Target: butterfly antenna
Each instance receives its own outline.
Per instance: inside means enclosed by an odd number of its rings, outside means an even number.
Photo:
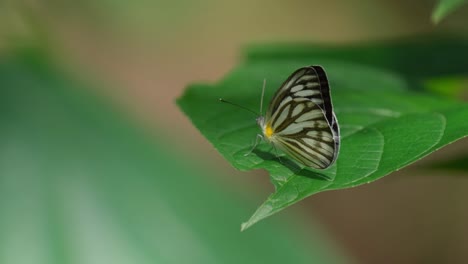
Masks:
[[[266,84],[266,77],[263,81],[263,85],[261,98],[260,107],[260,113],[263,117],[263,103],[264,95]]]
[[[230,104],[232,105],[248,111],[254,114],[256,115],[254,116],[258,116],[259,114],[254,111],[250,109],[235,103],[233,103],[229,101],[224,100],[223,98],[219,98],[219,101],[225,103]]]

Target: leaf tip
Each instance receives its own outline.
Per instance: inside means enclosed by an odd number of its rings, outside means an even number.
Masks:
[[[241,228],[240,231],[242,232],[246,230],[246,229],[250,227],[249,223],[247,222],[245,222],[241,224]]]
[[[245,222],[244,221],[241,225],[241,229],[240,231],[242,232],[246,230],[256,223],[257,221],[259,221],[254,219],[255,213],[250,219]]]
[[[259,207],[256,211],[250,218],[250,219],[245,222],[241,224],[241,232],[247,229],[256,223],[265,218],[275,213],[275,211],[271,205],[267,201]]]

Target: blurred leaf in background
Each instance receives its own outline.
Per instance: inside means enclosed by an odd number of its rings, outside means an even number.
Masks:
[[[164,143],[165,138],[150,139],[149,135],[105,101],[88,91],[85,84],[59,70],[38,50],[22,50],[12,55],[2,56],[0,66],[0,258],[1,263],[176,263],[342,263],[341,255],[329,247],[330,243],[309,223],[315,232],[305,232],[291,221],[268,223],[250,232],[239,233],[238,220],[247,213],[245,200],[209,179],[205,174],[213,173],[189,162],[181,152],[177,153]]]
[[[436,6],[433,11],[431,19],[432,19],[433,23],[438,23],[442,20],[448,15],[456,10],[466,3],[466,0],[439,0],[438,4]]]
[[[463,55],[468,51],[468,38],[454,35],[418,35],[378,41],[328,45],[322,44],[299,44],[275,43],[251,45],[246,48],[244,57],[247,62],[275,62],[297,60],[308,61],[318,59],[322,59],[351,62],[388,70],[392,71],[413,82],[412,84],[420,85],[419,80],[440,76],[468,75],[468,62]],[[410,89],[417,88],[410,85]]]
[[[216,85],[192,85],[178,101],[182,109],[202,133],[235,168],[242,170],[265,169],[269,172],[275,191],[243,226],[245,228],[311,195],[322,191],[346,188],[371,182],[418,160],[442,147],[468,135],[468,104],[451,99],[445,99],[410,87],[423,80],[430,71],[432,76],[466,73],[467,65],[462,54],[466,54],[466,42],[449,39],[417,46],[412,41],[393,44],[348,48],[322,48],[289,45],[282,47],[257,48],[247,54],[247,61],[239,66]],[[311,63],[323,66],[327,71],[336,113],[340,124],[342,140],[338,160],[331,168],[322,171],[309,169],[290,162],[281,163],[269,150],[268,144],[264,144],[254,151],[254,155],[245,156],[253,144],[251,140],[259,130],[254,119],[245,112],[219,103],[217,97],[240,103],[251,109],[258,109],[260,92],[261,80],[266,78],[269,84],[264,98],[269,99],[292,71]],[[375,66],[379,64],[401,72],[396,72]],[[324,175],[334,181],[324,180],[320,175]],[[408,65],[423,65],[415,68]]]

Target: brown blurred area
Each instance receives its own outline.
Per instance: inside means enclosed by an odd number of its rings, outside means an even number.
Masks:
[[[176,149],[197,162],[210,166],[217,171],[219,184],[230,185],[238,192],[260,192],[265,196],[273,190],[264,172],[241,173],[236,171],[213,149],[175,105],[175,100],[190,82],[214,82],[230,71],[239,61],[241,48],[248,43],[305,41],[329,43],[363,42],[437,31],[467,33],[466,7],[436,26],[431,23],[430,14],[435,1],[373,1],[369,0],[291,1],[220,1],[210,0],[194,1],[184,0],[179,1],[136,1],[132,3],[104,1],[97,3],[90,1],[5,1],[1,12],[4,22],[0,29],[0,38],[7,39],[36,38],[39,33],[42,40],[46,41],[54,58],[71,72],[78,72],[96,85],[97,92],[110,98],[155,135],[167,138]],[[353,189],[323,193],[307,199],[299,205],[282,212],[300,215],[304,229],[310,217],[317,217],[335,242],[358,263],[465,263],[468,259],[468,208],[463,201],[468,201],[468,179],[465,171],[447,176],[444,171],[430,170],[424,167],[432,161],[467,154],[468,140],[462,140],[412,166],[374,183]],[[9,42],[0,40],[0,50],[6,50]],[[258,204],[251,204],[253,212]]]

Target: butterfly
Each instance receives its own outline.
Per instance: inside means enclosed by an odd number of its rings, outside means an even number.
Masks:
[[[300,68],[291,74],[275,93],[268,107],[265,115],[260,114],[256,121],[263,133],[256,136],[265,140],[288,155],[296,161],[305,166],[320,169],[325,169],[331,166],[336,160],[339,152],[340,140],[339,126],[333,108],[328,80],[324,70],[321,66],[310,66]],[[264,81],[260,106],[260,112],[262,112],[263,99],[265,87]],[[258,139],[252,149],[256,147]],[[219,100],[230,103],[224,100]]]

